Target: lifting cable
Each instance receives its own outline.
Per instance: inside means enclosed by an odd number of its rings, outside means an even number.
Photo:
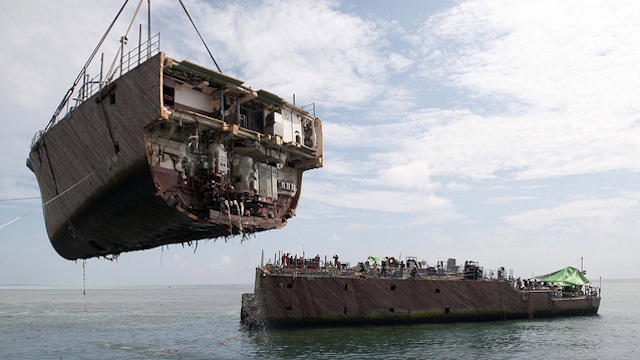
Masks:
[[[71,97],[75,88],[79,82],[84,76],[85,71],[92,61],[102,44],[106,38],[127,4],[129,0],[125,0],[124,4],[122,6],[113,20],[105,32],[102,37],[85,64],[71,87],[67,92],[58,107],[55,111],[51,119],[48,124],[45,128],[45,131],[55,122],[59,114],[60,114]]]
[[[122,76],[122,55],[124,57],[123,48],[126,43],[128,34],[132,27],[133,23],[134,23],[140,8],[142,4],[143,0],[140,0],[137,6],[131,21],[125,33],[121,38],[121,46],[116,53],[114,60],[109,70],[106,75],[106,82],[110,82],[115,74],[115,67],[119,56],[121,60],[120,73]]]
[[[191,22],[194,28],[201,40],[210,56],[214,63],[218,71],[218,72],[223,73],[218,64],[214,58],[210,50],[205,41],[194,22],[182,0],[179,0],[180,3],[187,16]]]
[[[30,197],[16,198],[4,199],[0,199],[0,202],[20,201],[29,200],[33,200],[40,199],[40,196],[36,196],[38,197]]]
[[[56,122],[57,118],[71,98],[76,87],[80,81],[83,78],[87,68],[90,64],[106,38],[126,6],[129,0],[125,0],[123,4],[98,43],[75,80],[72,86],[70,87],[52,116],[48,124],[45,128],[45,132],[47,130]],[[219,72],[222,73],[222,71],[212,54],[209,48],[188,11],[182,0],[178,0],[201,40]],[[141,0],[135,12],[134,19],[135,19],[142,2]],[[115,59],[108,73],[108,74],[112,72],[115,64]],[[131,26],[130,24],[127,33],[128,33]]]

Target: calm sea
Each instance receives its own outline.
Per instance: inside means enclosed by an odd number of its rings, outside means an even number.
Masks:
[[[372,359],[639,359],[640,352],[640,280],[619,281],[603,281],[603,299],[598,316],[475,323],[345,327],[267,331],[247,331],[239,323],[241,294],[252,291],[252,286],[197,286],[118,288],[88,288],[85,303],[81,289],[46,287],[0,287],[0,359],[279,359],[288,358]]]

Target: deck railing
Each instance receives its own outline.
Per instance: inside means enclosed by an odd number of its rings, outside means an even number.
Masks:
[[[291,264],[285,266],[279,263],[275,265],[271,264],[267,264],[265,268],[272,274],[292,276],[317,277],[358,277],[391,278],[401,279],[408,278],[464,278],[464,273],[438,272],[431,271],[427,268],[417,268],[417,272],[413,273],[407,268],[393,267],[388,267],[384,272],[381,266],[359,266],[351,267],[349,263],[343,263],[336,266],[330,262],[325,263],[321,261],[317,263],[312,260],[305,260],[305,264]],[[487,275],[475,280],[487,280],[506,281],[513,282],[512,278],[498,278]]]
[[[83,80],[80,87],[75,91],[74,95],[67,101],[66,110],[62,117],[72,110],[94,95],[101,89],[109,83],[130,71],[145,61],[156,55],[160,52],[160,33],[158,33],[148,40],[140,44],[135,48],[127,52],[121,51],[120,56],[114,69],[105,74],[101,63],[99,74],[93,77],[90,76],[85,69],[82,75]]]

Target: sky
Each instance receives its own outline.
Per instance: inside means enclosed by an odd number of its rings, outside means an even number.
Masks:
[[[633,1],[385,1],[379,0],[325,1],[308,0],[224,1],[184,0],[221,69],[255,89],[268,89],[291,102],[294,93],[298,104],[316,103],[316,115],[324,121],[325,167],[306,172],[297,214],[284,228],[239,239],[199,241],[198,248],[178,245],[122,254],[116,261],[94,258],[86,261],[86,280],[89,285],[253,284],[255,267],[273,258],[279,251],[332,258],[334,254],[353,265],[369,256],[417,257],[431,265],[449,258],[478,261],[488,271],[502,266],[521,277],[545,274],[569,265],[586,268],[590,280],[636,278],[635,265],[640,249],[640,112],[640,3]],[[20,219],[0,229],[0,285],[82,285],[82,262],[66,261],[55,252],[47,239],[36,180],[25,164],[33,134],[44,127],[121,5],[114,1],[36,0],[0,3],[0,140],[0,225]],[[161,48],[172,58],[190,60],[211,68],[216,68],[176,0],[152,1],[152,32],[161,32]],[[119,37],[125,32],[137,2],[132,1],[103,48],[105,59],[113,58]],[[137,44],[137,26],[146,20],[139,16],[128,39]]]

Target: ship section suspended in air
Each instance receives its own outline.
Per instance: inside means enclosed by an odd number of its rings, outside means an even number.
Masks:
[[[123,252],[153,248],[162,245],[251,233],[283,227],[295,213],[301,194],[303,171],[323,166],[323,141],[321,120],[313,114],[265,90],[254,90],[237,79],[187,61],[177,61],[159,51],[159,41],[156,36],[140,47],[151,52],[147,55],[138,49],[119,67],[123,74],[109,82],[98,79],[84,81],[77,95],[75,107],[35,136],[26,165],[35,173],[41,191],[47,232],[54,248],[65,259],[74,259],[115,255]]]

